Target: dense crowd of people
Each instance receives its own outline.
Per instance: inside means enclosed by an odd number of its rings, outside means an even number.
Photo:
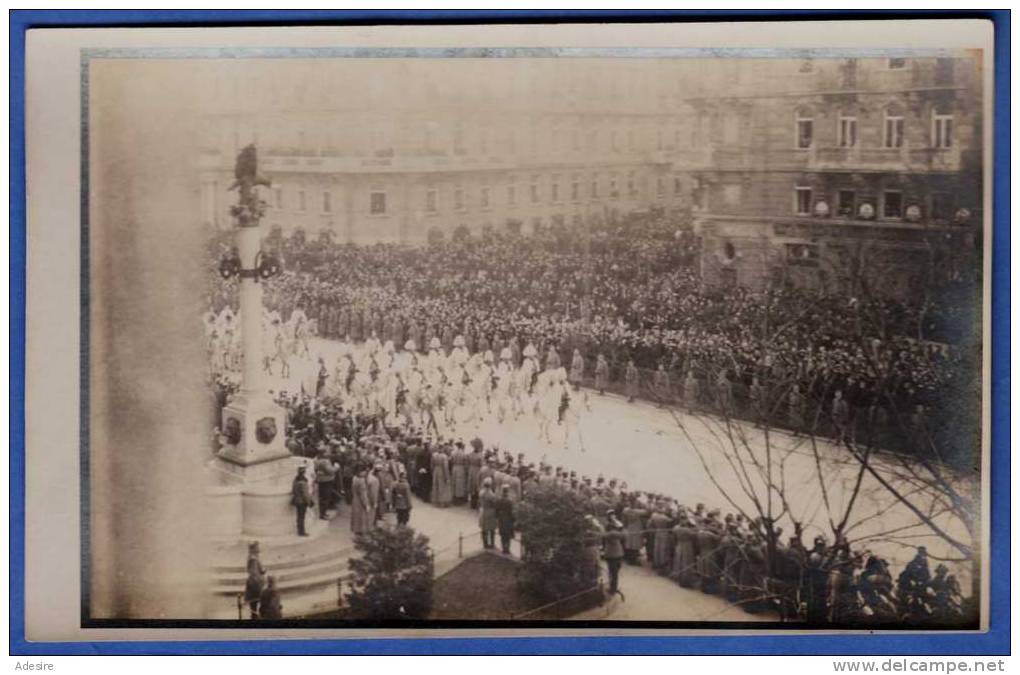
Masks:
[[[585,384],[694,408],[707,408],[815,434],[871,435],[870,443],[908,451],[931,444],[916,432],[923,427],[926,436],[960,406],[946,393],[973,389],[974,372],[971,351],[924,338],[952,308],[922,307],[877,296],[862,298],[797,289],[776,284],[765,294],[705,285],[700,278],[698,241],[683,221],[645,213],[616,224],[551,229],[525,237],[503,232],[435,242],[426,247],[338,245],[327,238],[307,240],[300,231],[285,238],[275,234],[267,244],[279,253],[288,272],[267,284],[267,306],[286,318],[297,309],[312,319],[320,336],[357,343],[373,336],[401,347],[410,339],[422,352],[435,337],[448,352],[456,336],[462,336],[470,354],[511,347],[518,365],[523,347],[532,344],[543,358],[552,350],[561,363],[574,364],[573,350],[580,352],[580,374]],[[234,298],[228,282],[216,286],[209,305],[217,311]]]
[[[356,534],[374,529],[392,512],[399,527],[410,523],[413,504],[420,501],[439,507],[477,509],[484,548],[496,548],[509,555],[511,541],[520,535],[515,526],[516,507],[534,488],[549,487],[576,492],[586,506],[594,555],[607,561],[610,592],[622,592],[620,566],[646,565],[682,586],[725,598],[752,613],[773,612],[785,620],[820,625],[959,624],[967,607],[958,581],[942,563],[932,572],[924,546],[916,548],[916,555],[896,576],[885,559],[867,550],[853,550],[844,539],[830,543],[820,534],[806,547],[799,528],[786,539],[780,527],[767,528],[762,520],[701,505],[686,505],[672,496],[633,489],[615,478],[592,477],[542,462],[536,464],[474,438],[469,441],[423,433],[415,425],[390,426],[381,414],[362,414],[346,410],[333,399],[281,394],[277,401],[287,408],[288,446],[293,454],[309,458],[310,476],[302,466],[294,488],[299,533],[305,533],[305,510],[316,505],[319,518],[330,519],[347,511],[351,530]]]
[[[850,440],[869,434],[865,442],[919,452],[932,443],[933,427],[949,418],[944,393],[969,389],[973,374],[967,348],[931,340],[941,310],[877,297],[852,297],[773,285],[764,293],[706,285],[699,275],[699,242],[685,223],[646,213],[622,222],[547,230],[525,237],[509,232],[431,242],[428,247],[338,245],[327,239],[272,236],[266,245],[280,255],[287,271],[266,284],[266,315],[273,344],[264,349],[267,371],[303,348],[313,334],[351,346],[374,344],[365,360],[343,352],[344,364],[319,363],[317,379],[299,394],[277,394],[288,413],[287,444],[292,454],[311,458],[312,475],[294,479],[298,532],[305,533],[305,512],[315,504],[322,519],[346,507],[354,533],[369,531],[390,511],[400,525],[409,523],[414,501],[478,509],[485,548],[495,548],[497,532],[504,553],[515,535],[514,508],[534,486],[551,485],[583,495],[616,592],[621,564],[646,564],[684,586],[720,595],[749,611],[775,611],[785,618],[819,624],[954,623],[965,609],[958,582],[942,564],[932,574],[924,549],[895,577],[882,557],[818,536],[808,549],[799,530],[783,540],[781,529],[747,517],[629,488],[616,480],[581,476],[564,468],[533,464],[475,438],[467,444],[449,433],[458,423],[452,416],[441,430],[432,412],[471,408],[460,398],[470,382],[487,382],[472,399],[492,414],[498,362],[510,372],[561,373],[549,382],[563,389],[585,387],[730,415],[811,434],[829,434]],[[215,369],[217,410],[232,396],[238,362],[236,329],[209,321],[207,334],[219,364]],[[233,316],[234,282],[219,280],[210,292],[210,317]],[[437,369],[436,388],[453,387],[432,406],[427,375],[412,394],[411,372],[425,372],[436,357],[457,364]],[[546,419],[562,424],[564,412],[553,405]],[[390,382],[387,365],[407,361]],[[220,256],[226,242],[216,241],[210,254]]]

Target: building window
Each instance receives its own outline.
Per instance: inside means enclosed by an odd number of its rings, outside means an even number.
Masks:
[[[889,58],[887,62],[887,67],[892,70],[904,69],[906,66],[907,58]]]
[[[634,173],[630,172],[628,175],[627,182],[628,195],[632,197],[637,196],[637,189],[635,184],[635,180]]]
[[[954,63],[952,58],[937,58],[935,66],[935,85],[947,85],[952,83],[954,71]]]
[[[932,129],[932,145],[934,148],[945,149],[952,147],[953,139],[953,115],[941,112],[937,109],[933,112]]]
[[[592,177],[591,183],[591,195],[592,199],[599,199],[599,180],[597,174]]]
[[[464,192],[463,188],[457,187],[454,191],[454,206],[455,210],[460,211],[465,210],[465,205]]]
[[[901,218],[903,209],[902,193],[898,191],[885,191],[883,194],[883,209],[882,213],[884,218],[895,219]]]
[[[808,187],[795,187],[795,213],[798,215],[811,215],[812,197],[812,189]]]
[[[679,176],[675,177],[673,182],[674,186],[674,195],[680,195],[682,192],[682,180]]]
[[[884,148],[902,148],[903,142],[904,120],[902,116],[886,114],[884,122]]]
[[[322,195],[322,211],[325,213],[330,213],[332,210],[332,206],[331,193],[328,191],[324,191]]]
[[[516,206],[516,187],[513,185],[508,185],[507,188],[507,202],[509,206]]]
[[[274,188],[273,192],[274,192],[275,207],[278,209],[283,209],[283,192],[282,188]]]
[[[374,191],[370,193],[370,213],[374,215],[381,215],[386,213],[387,206],[386,201],[386,193],[382,191]]]
[[[856,207],[856,194],[854,190],[839,190],[837,197],[837,212],[839,216],[850,218],[854,216]]]
[[[947,222],[950,220],[954,213],[952,200],[952,196],[947,193],[936,192],[931,194],[931,209],[930,211],[931,217],[934,221]]]
[[[580,197],[580,182],[578,178],[574,177],[572,181],[571,188],[571,197],[572,201],[579,201]]]
[[[842,148],[851,148],[856,146],[857,134],[857,118],[853,116],[840,116],[839,120],[838,135],[838,145]]]
[[[489,208],[490,204],[490,191],[489,187],[482,187],[480,191],[480,204],[482,208]]]
[[[617,185],[617,180],[614,176],[610,178],[609,188],[610,198],[615,199],[619,198],[619,193]]]
[[[559,202],[560,198],[559,191],[559,185],[558,181],[555,177],[551,185],[551,201],[555,203],[555,202]]]
[[[304,190],[298,190],[298,211],[306,211],[306,195]]]
[[[539,203],[539,193],[538,176],[533,176],[531,180],[530,189],[530,197],[532,203]]]
[[[813,142],[813,119],[809,117],[798,115],[796,122],[796,147],[799,149],[807,149],[811,147]]]
[[[739,204],[741,199],[741,185],[725,185],[723,188],[723,202],[728,206],[733,206]],[[810,190],[808,191],[809,197],[808,201],[810,205]]]
[[[656,180],[656,187],[657,197],[662,198],[665,194],[665,183],[664,178],[660,176]]]

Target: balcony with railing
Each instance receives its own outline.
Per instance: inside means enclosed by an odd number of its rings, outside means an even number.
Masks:
[[[959,147],[944,148],[922,147],[910,147],[905,145],[899,148],[869,147],[819,147],[811,149],[806,155],[806,169],[816,171],[892,172],[948,172],[959,171],[961,167],[961,155]]]

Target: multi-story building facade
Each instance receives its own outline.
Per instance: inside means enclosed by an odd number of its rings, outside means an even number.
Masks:
[[[859,291],[862,283],[901,295],[922,283],[933,260],[943,260],[934,249],[972,251],[982,209],[982,104],[979,60],[967,58],[874,58],[856,59],[736,61],[739,72],[723,76],[706,95],[688,99],[696,119],[695,150],[700,166],[692,172],[699,227],[703,237],[703,271],[706,281],[761,287],[765,280],[779,278],[798,285],[821,285],[844,291]]]
[[[423,242],[432,230],[448,234],[461,227],[475,232],[516,222],[526,232],[537,226],[587,221],[640,210],[694,208],[703,242],[703,277],[709,282],[759,286],[778,275],[789,283],[852,285],[863,270],[883,277],[883,283],[907,293],[924,261],[931,262],[931,242],[966,240],[981,222],[982,106],[980,59],[962,55],[956,58],[710,59],[328,59],[312,67],[286,59],[219,67],[208,80],[211,110],[202,141],[203,212],[208,222],[226,227],[233,157],[243,144],[257,142],[262,170],[272,180],[265,222],[284,230],[331,231],[337,240],[366,243],[380,241]]]
[[[229,224],[227,195],[232,161],[239,147],[254,140],[259,145],[261,170],[272,180],[266,222],[287,231],[300,227],[310,235],[327,229],[340,241],[365,242],[385,241],[422,242],[433,229],[448,234],[461,226],[475,232],[516,222],[526,232],[535,227],[585,221],[657,206],[667,210],[689,204],[688,176],[663,155],[690,146],[690,116],[684,112],[678,79],[668,74],[680,66],[663,61],[653,63],[622,60],[384,60],[333,63],[314,69],[292,69],[289,63],[270,63],[259,69],[221,74],[210,86],[219,98],[203,142],[203,212],[208,223]]]

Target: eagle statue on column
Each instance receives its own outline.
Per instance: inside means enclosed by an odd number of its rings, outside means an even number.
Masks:
[[[237,220],[239,226],[244,227],[257,226],[265,211],[266,207],[265,202],[259,199],[254,188],[259,185],[268,187],[272,184],[269,179],[258,175],[257,152],[254,144],[248,144],[238,155],[235,166],[235,181],[227,190],[239,190],[238,204],[231,207],[231,213]]]
[[[258,185],[269,187],[272,181],[258,174],[257,155],[257,151],[254,144],[249,144],[241,150],[237,157],[235,165],[235,181],[227,190],[233,190],[239,188],[249,188]]]

